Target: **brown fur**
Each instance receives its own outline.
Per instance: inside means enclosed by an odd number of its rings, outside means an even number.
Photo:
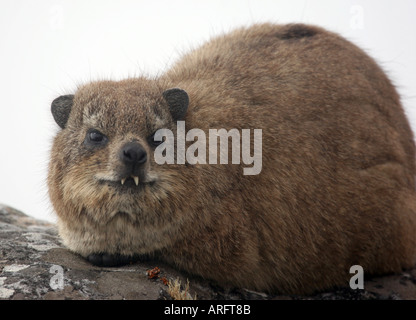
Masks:
[[[308,293],[338,285],[348,285],[350,266],[360,264],[366,274],[396,272],[416,264],[416,240],[415,153],[413,136],[394,87],[374,61],[353,44],[334,34],[313,26],[264,24],[240,29],[215,39],[186,55],[163,76],[153,79],[137,78],[118,82],[104,81],[87,84],[75,93],[74,104],[66,127],[57,134],[51,154],[49,181],[50,197],[58,215],[60,233],[68,248],[85,256],[99,252],[114,254],[153,254],[183,270],[215,281],[220,284],[285,293]],[[156,165],[147,139],[156,129],[167,128],[174,130],[176,126],[161,93],[174,86],[188,92],[190,104],[185,118],[187,128],[263,129],[262,170],[258,176],[243,175],[243,165]],[[96,181],[98,176],[114,179],[119,163],[115,155],[123,142],[138,140],[149,154],[145,169],[145,183],[139,192],[120,194]],[[109,138],[108,146],[93,152],[85,149],[83,141],[89,128],[97,128]]]

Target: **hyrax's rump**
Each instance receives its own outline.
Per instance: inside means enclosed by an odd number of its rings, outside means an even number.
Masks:
[[[87,84],[73,94],[57,98],[52,104],[52,113],[61,129],[54,140],[48,180],[50,196],[58,216],[60,234],[68,248],[101,265],[121,264],[134,256],[152,255],[188,272],[214,281],[219,284],[284,293],[308,293],[337,285],[348,285],[351,265],[361,265],[366,273],[397,272],[416,263],[415,147],[412,134],[395,90],[383,72],[372,59],[351,43],[334,34],[313,26],[264,24],[242,29],[216,38],[185,56],[165,74],[155,79],[137,78],[118,82],[104,81]],[[254,130],[261,130],[261,172],[246,176],[242,170],[248,166],[241,159],[240,164],[232,163],[231,157],[235,152],[230,138],[228,163],[190,163],[189,157],[206,154],[206,160],[214,151],[208,148],[191,149],[203,136],[183,142],[178,131],[184,123],[185,132],[195,128],[202,130],[208,140],[210,128],[241,134],[249,128],[251,153],[254,145]],[[175,163],[156,164],[155,154],[164,156],[174,150]],[[173,134],[162,137],[160,129]],[[176,161],[185,154],[185,161]]]

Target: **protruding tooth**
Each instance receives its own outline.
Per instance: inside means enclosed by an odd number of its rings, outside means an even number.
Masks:
[[[136,186],[138,186],[139,182],[139,177],[137,176],[132,176],[135,182]]]
[[[124,179],[121,179],[121,184],[124,185],[126,178],[122,178]]]

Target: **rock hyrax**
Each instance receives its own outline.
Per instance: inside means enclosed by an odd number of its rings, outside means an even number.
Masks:
[[[341,37],[318,27],[298,24],[284,25],[263,24],[237,30],[214,39],[186,55],[167,72],[155,78],[134,78],[121,81],[98,81],[82,86],[72,95],[61,96],[52,102],[52,113],[60,128],[52,147],[48,181],[50,197],[57,214],[60,235],[68,248],[99,265],[114,265],[145,254],[160,259],[180,269],[223,285],[282,293],[308,293],[336,286],[349,286],[351,265],[361,265],[366,275],[397,272],[416,264],[415,146],[412,133],[395,89],[378,65],[361,50]],[[209,129],[241,130],[250,129],[251,149],[254,144],[253,129],[261,129],[261,170],[256,174],[244,174],[245,163],[195,163],[175,161],[179,158],[177,128],[184,120],[186,132],[196,127],[209,135]],[[167,138],[154,138],[159,129],[168,129],[174,134],[175,162],[160,164],[155,161],[156,149],[163,144],[167,155]],[[207,150],[199,149],[200,154],[213,152],[207,145]],[[186,149],[194,143],[186,140]]]

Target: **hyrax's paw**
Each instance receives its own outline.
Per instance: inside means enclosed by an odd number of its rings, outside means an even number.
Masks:
[[[135,256],[116,255],[104,253],[97,253],[95,254],[91,254],[87,256],[87,260],[94,265],[104,267],[112,267],[125,265],[134,262],[139,258]]]

